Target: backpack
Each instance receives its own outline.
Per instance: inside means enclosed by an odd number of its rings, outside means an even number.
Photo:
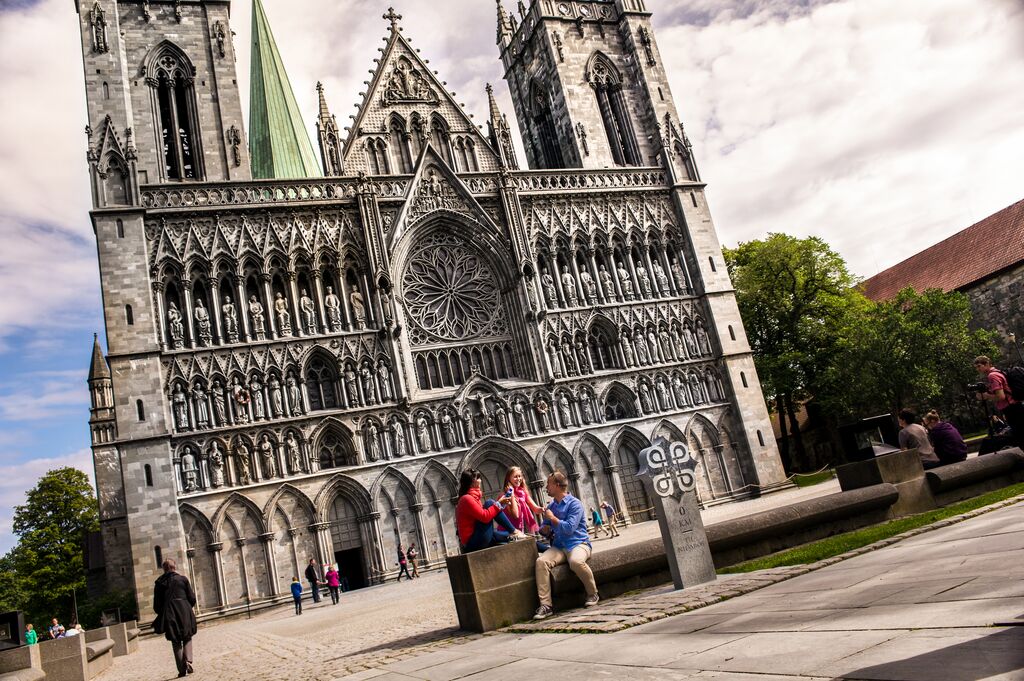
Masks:
[[[1006,378],[1011,394],[1015,401],[1024,401],[1024,367],[1020,366],[1013,366],[1003,372]]]

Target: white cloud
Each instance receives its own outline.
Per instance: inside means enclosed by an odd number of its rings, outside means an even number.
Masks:
[[[35,421],[57,421],[61,418],[71,415],[78,415],[83,419],[87,418],[89,404],[89,396],[86,384],[86,371],[43,371],[19,375],[14,381],[9,380],[0,384],[0,423]]]

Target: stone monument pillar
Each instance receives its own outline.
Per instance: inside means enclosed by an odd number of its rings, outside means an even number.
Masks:
[[[652,445],[639,453],[640,465],[638,475],[642,479],[655,508],[674,585],[678,589],[716,580],[716,574],[696,495],[696,461],[684,443],[670,443],[663,438],[657,438]]]

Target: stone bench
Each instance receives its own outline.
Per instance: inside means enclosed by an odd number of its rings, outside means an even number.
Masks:
[[[136,651],[138,647],[139,630],[135,621],[131,621],[106,627],[108,637],[114,642],[113,653],[114,658],[124,656]]]
[[[930,470],[926,474],[927,483],[936,499],[942,506],[954,503],[1019,482],[1024,481],[1024,452],[1017,448],[1010,448]]]
[[[478,632],[491,631],[530,618],[537,606],[537,597],[534,567],[538,553],[536,542],[533,538],[483,550],[447,557],[446,563],[460,625],[463,630]]]
[[[102,627],[76,636],[44,641],[38,644],[43,669],[46,679],[53,681],[88,681],[100,674],[112,665],[115,642],[109,635],[107,627]]]
[[[0,681],[35,681],[45,678],[38,645],[18,647],[0,651]]]
[[[879,456],[866,460],[843,465],[836,468],[836,476],[843,491],[850,491],[885,483],[894,485],[899,494],[899,499],[889,508],[889,516],[894,518],[923,512],[937,508],[936,501],[927,483],[924,470],[917,449],[909,449]]]
[[[95,677],[113,664],[115,641],[111,636],[110,627],[102,627],[97,629],[90,630],[85,632],[88,671],[88,675],[90,679]]]

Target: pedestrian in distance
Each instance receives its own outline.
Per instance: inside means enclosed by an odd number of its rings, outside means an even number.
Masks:
[[[327,585],[330,592],[331,598],[334,605],[338,604],[340,600],[339,589],[340,591],[340,576],[337,570],[334,566],[329,565],[324,566]]]
[[[406,553],[401,544],[399,544],[397,548],[398,561],[399,571],[397,581],[401,581],[403,574],[411,581],[412,577],[409,572]]]
[[[611,533],[606,527],[605,529],[601,513],[596,508],[591,507],[590,511],[594,528],[594,534],[595,540],[598,536],[598,534],[603,532],[605,536],[612,537]]]
[[[415,543],[412,542],[406,552],[406,556],[408,565],[411,569],[412,577],[419,577],[417,561],[418,553],[415,547]]]
[[[305,571],[304,575],[311,586],[313,601],[315,603],[319,603],[321,599],[319,590],[319,586],[323,583],[319,577],[316,566],[316,561],[311,558]]]
[[[59,621],[56,617],[52,619],[51,625],[48,630],[49,635],[51,639],[63,638],[66,632],[65,627],[59,623]]]
[[[606,521],[606,525],[609,529],[613,537],[620,536],[617,527],[617,513],[615,508],[610,505],[607,501],[602,500],[600,506],[600,510],[604,513]]]
[[[34,629],[34,625],[30,623],[26,625],[25,640],[25,645],[35,645],[38,641],[38,637],[37,633]]]
[[[192,639],[198,631],[194,610],[196,599],[192,586],[187,577],[176,572],[176,562],[172,559],[165,559],[162,565],[164,572],[156,581],[154,591],[154,608],[156,615],[153,625],[153,631],[158,634],[162,633],[167,640],[171,642],[179,678],[193,673]]]
[[[297,576],[293,578],[290,587],[294,602],[295,614],[300,616],[302,613],[302,595],[303,587]]]

